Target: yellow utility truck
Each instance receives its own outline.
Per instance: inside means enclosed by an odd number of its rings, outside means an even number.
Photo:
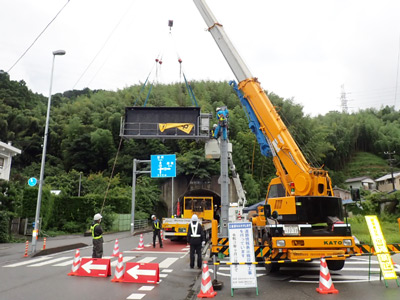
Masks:
[[[181,217],[167,218],[163,218],[162,223],[162,228],[164,232],[164,237],[169,239],[176,238],[187,238],[187,234],[192,215],[195,214],[197,215],[205,233],[207,240],[211,235],[211,231],[212,221],[214,218],[214,212],[213,197],[202,197],[191,196],[183,198],[182,208],[182,213]]]

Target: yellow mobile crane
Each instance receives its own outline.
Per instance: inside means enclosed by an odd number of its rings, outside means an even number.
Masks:
[[[328,266],[332,270],[339,270],[344,267],[345,254],[353,254],[355,245],[349,225],[342,222],[343,218],[342,202],[340,198],[334,196],[330,178],[326,170],[310,166],[256,78],[252,75],[225,33],[223,26],[219,24],[204,0],[193,0],[207,25],[209,31],[212,35],[239,83],[238,87],[249,105],[247,109],[258,124],[256,129],[261,131],[269,145],[278,176],[270,182],[265,205],[262,209],[264,213],[264,223],[257,227],[259,239],[255,242],[264,246],[264,251],[268,251],[267,255],[263,255],[267,261],[310,259],[322,257],[327,257]],[[280,264],[268,263],[266,267],[268,271],[278,271]]]

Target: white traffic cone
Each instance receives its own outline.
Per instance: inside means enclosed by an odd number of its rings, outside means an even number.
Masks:
[[[138,245],[137,249],[144,249],[144,243],[143,234],[141,234],[140,237],[139,245]]]
[[[121,282],[123,281],[124,269],[123,256],[121,252],[119,255],[118,262],[116,266],[114,274],[114,278],[110,281],[115,282]]]
[[[340,292],[336,289],[335,290],[330,274],[329,269],[326,262],[324,258],[321,258],[320,265],[320,275],[319,286],[316,290],[318,293],[323,294],[336,294]]]
[[[77,275],[77,272],[80,267],[81,260],[80,255],[80,251],[81,250],[77,249],[75,255],[72,265],[70,274],[69,272],[68,275],[68,276],[72,276]]]
[[[112,256],[115,257],[119,257],[120,252],[119,251],[119,246],[118,239],[116,239],[114,247]]]
[[[212,298],[217,295],[217,292],[215,292],[212,285],[211,278],[209,272],[208,266],[206,261],[204,261],[203,264],[202,277],[200,293],[196,296],[199,298]]]

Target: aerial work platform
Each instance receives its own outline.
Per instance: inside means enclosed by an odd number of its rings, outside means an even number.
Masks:
[[[126,107],[125,111],[125,115],[122,119],[121,123],[120,136],[127,139],[150,139],[154,138],[167,139],[187,139],[204,140],[210,138],[210,125],[211,114],[202,114],[199,107]]]

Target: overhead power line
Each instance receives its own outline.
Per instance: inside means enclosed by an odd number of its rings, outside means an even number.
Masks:
[[[14,67],[25,55],[32,47],[41,36],[47,29],[58,16],[66,6],[69,2],[71,0],[68,0],[65,4],[58,12],[55,16],[45,27],[35,39],[30,45],[22,54],[12,66],[8,69],[7,73],[9,73]]]

